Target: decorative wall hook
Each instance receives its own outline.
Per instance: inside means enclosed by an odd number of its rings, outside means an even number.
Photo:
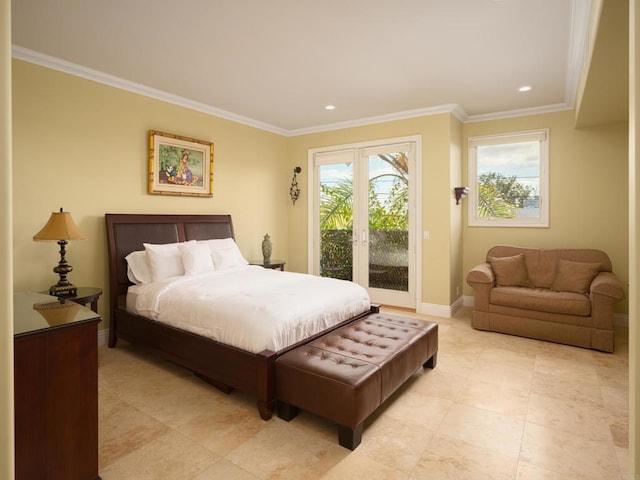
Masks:
[[[293,169],[293,176],[291,185],[290,190],[290,196],[294,205],[298,198],[299,198],[300,192],[297,181],[297,174],[302,172],[301,171],[301,167],[298,166]]]
[[[460,200],[461,199],[465,197],[469,191],[470,190],[466,187],[462,186],[463,187],[456,187],[454,188],[456,201],[456,205],[458,205]]]

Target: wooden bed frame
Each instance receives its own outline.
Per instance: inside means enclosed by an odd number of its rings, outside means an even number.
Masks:
[[[264,421],[272,417],[276,401],[274,384],[275,358],[330,331],[379,310],[375,304],[369,310],[299,343],[277,352],[267,350],[255,354],[127,312],[125,306],[125,295],[131,283],[127,276],[126,255],[133,251],[144,250],[143,243],[163,244],[192,240],[235,238],[230,215],[173,215],[151,214],[106,214],[109,267],[109,310],[110,314],[109,347],[115,348],[118,338],[146,347],[161,357],[189,369],[206,381],[228,393],[236,389],[256,397],[258,410]]]

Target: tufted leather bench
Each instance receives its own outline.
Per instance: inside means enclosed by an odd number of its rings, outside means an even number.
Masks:
[[[338,423],[339,444],[353,451],[360,444],[365,419],[379,406],[421,366],[435,368],[437,359],[438,339],[438,323],[379,313],[355,321],[278,357],[275,367],[277,407],[279,417],[288,421],[294,418],[300,408]]]

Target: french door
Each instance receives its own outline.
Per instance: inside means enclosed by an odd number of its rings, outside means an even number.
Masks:
[[[416,304],[416,208],[416,188],[415,183],[416,151],[419,146],[418,138],[398,139],[381,142],[314,150],[310,152],[313,197],[311,233],[313,237],[310,269],[314,274],[353,281],[367,288],[374,303],[414,308]]]

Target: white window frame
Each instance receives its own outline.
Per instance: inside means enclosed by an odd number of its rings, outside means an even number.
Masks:
[[[549,224],[549,136],[548,129],[540,129],[513,133],[468,137],[468,186],[470,190],[467,196],[468,200],[468,225],[486,227],[532,227],[547,228]],[[540,141],[539,202],[540,215],[536,218],[517,218],[512,219],[498,218],[485,218],[476,216],[478,211],[477,182],[477,146],[484,146],[527,142]]]

